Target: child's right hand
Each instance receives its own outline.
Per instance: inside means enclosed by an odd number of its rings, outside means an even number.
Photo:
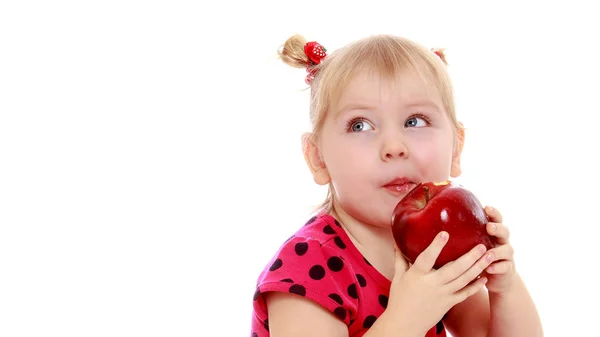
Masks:
[[[432,269],[434,264],[442,249],[448,241],[448,232],[440,232],[427,249],[422,252],[408,270],[404,271],[401,264],[403,258],[397,248],[395,249],[396,271],[392,281],[388,306],[386,310],[387,314],[399,318],[407,316],[410,320],[410,324],[416,332],[425,334],[429,329],[435,326],[452,307],[480,291],[488,280],[484,276],[472,283],[492,262],[493,258],[488,258],[492,253],[485,254],[486,250],[485,246],[479,245],[458,259],[445,265],[437,270]]]

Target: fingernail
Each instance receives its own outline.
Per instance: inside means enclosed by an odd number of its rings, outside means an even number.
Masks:
[[[496,231],[497,230],[497,226],[493,224],[492,224],[490,228],[490,230],[492,233]]]
[[[492,253],[488,253],[486,257],[486,261],[488,262],[492,261],[493,257],[493,254]]]
[[[442,232],[440,236],[440,237],[442,240],[446,240],[448,237],[448,233],[446,232]]]
[[[479,245],[478,248],[478,252],[482,254],[486,251],[486,247],[483,245]]]

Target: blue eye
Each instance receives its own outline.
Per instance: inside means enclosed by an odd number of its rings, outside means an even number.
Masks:
[[[425,118],[421,117],[416,117],[416,116],[408,119],[405,124],[405,127],[423,127],[428,125],[429,124],[427,120]]]
[[[348,128],[347,128],[349,132],[358,132],[372,129],[372,127],[366,120],[360,119],[356,119],[358,120],[351,120],[348,124]]]

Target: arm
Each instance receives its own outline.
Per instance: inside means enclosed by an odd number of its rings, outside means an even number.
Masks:
[[[488,336],[488,332],[490,324],[490,306],[487,290],[483,289],[475,295],[456,305],[449,311],[445,320],[444,324],[453,337],[483,337]]]
[[[337,317],[316,303],[295,295],[281,292],[273,292],[265,294],[269,317],[269,330],[272,337],[302,337],[306,336],[321,337],[348,337],[348,327]],[[406,328],[408,324],[402,320],[398,319],[389,319],[385,311],[363,337],[387,337],[391,336],[406,337],[423,337],[423,334],[413,333],[409,333]],[[402,336],[400,332],[405,332]]]
[[[533,301],[524,284],[521,278],[518,275],[515,283],[511,290],[503,293],[489,293],[491,320],[489,337],[507,336],[516,337],[521,336],[534,337],[543,336],[543,331],[539,315]]]
[[[486,286],[489,292],[490,310],[490,324],[488,336],[493,337],[507,336],[516,337],[524,336],[531,337],[544,336],[540,318],[535,305],[522,279],[516,270],[514,262],[514,251],[509,242],[509,231],[503,223],[501,213],[494,208],[488,207],[485,211],[490,219],[488,226],[488,233],[496,237],[497,246],[492,250],[495,262],[489,266],[486,270],[490,280]]]
[[[520,277],[510,293],[488,293],[484,290],[453,307],[449,312],[444,322],[450,333],[456,337],[478,337],[482,336],[495,337],[507,336],[514,337],[522,336],[533,337],[543,336],[543,329],[535,305]]]
[[[280,292],[273,292],[265,294],[269,317],[269,329],[271,337],[302,337],[306,336],[323,337],[348,337],[348,328],[343,322],[328,311],[316,303],[292,294]]]

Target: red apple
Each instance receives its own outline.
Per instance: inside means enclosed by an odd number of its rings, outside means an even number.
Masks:
[[[408,193],[395,207],[392,217],[392,229],[394,238],[398,247],[404,256],[410,263],[414,263],[419,254],[429,246],[440,231],[445,231],[449,233],[449,239],[435,263],[434,268],[437,269],[449,262],[457,259],[479,244],[483,244],[489,249],[494,248],[494,238],[487,233],[486,227],[488,219],[480,202],[473,193],[454,182],[447,181],[438,183],[429,182],[419,184]]]

